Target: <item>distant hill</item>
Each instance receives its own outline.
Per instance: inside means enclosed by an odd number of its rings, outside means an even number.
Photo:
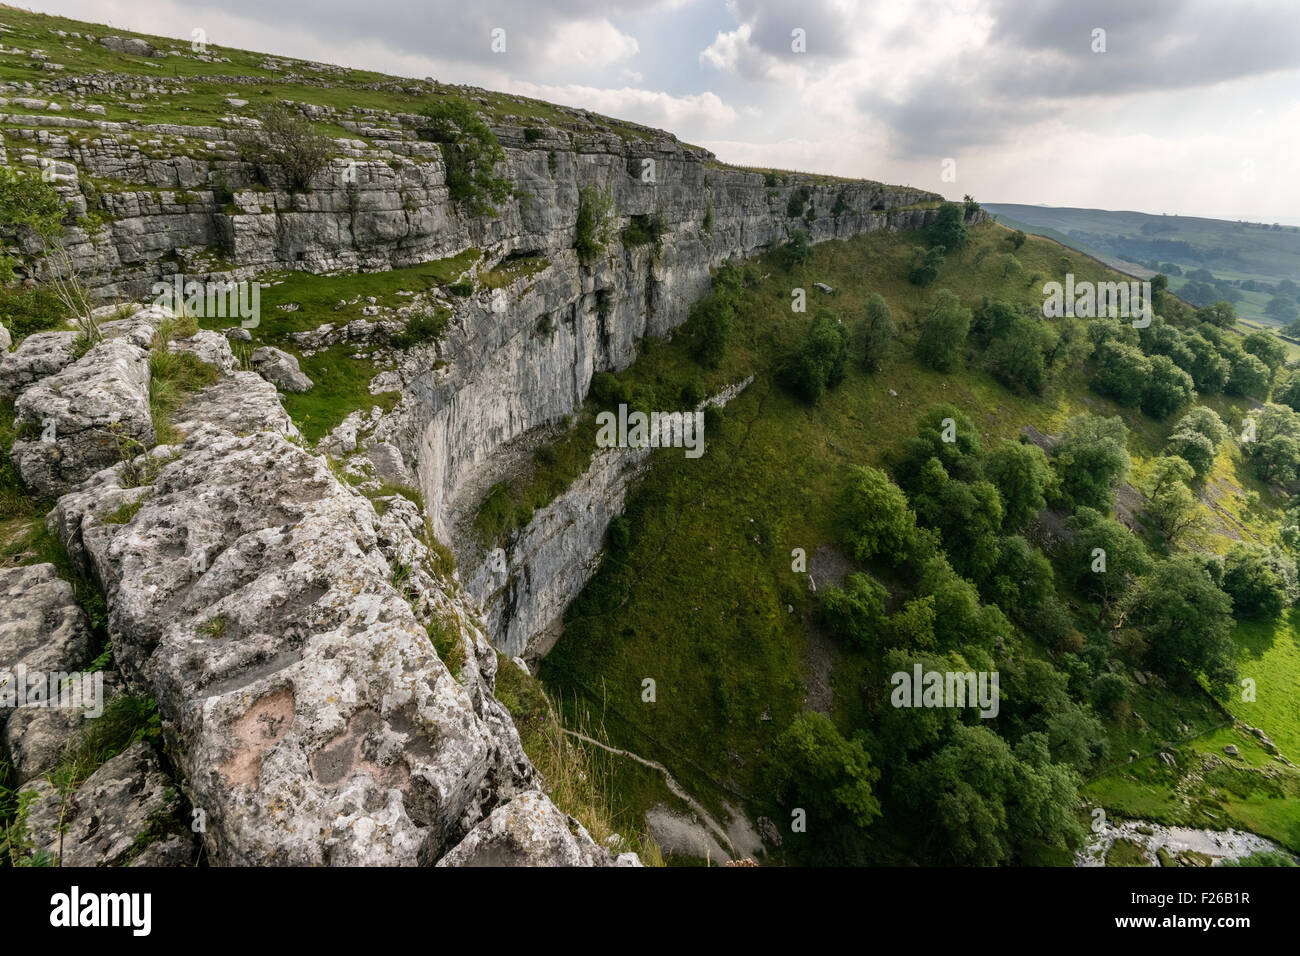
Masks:
[[[1201,305],[1221,298],[1232,302],[1240,315],[1271,325],[1284,325],[1296,318],[1293,308],[1300,283],[1300,227],[1180,216],[1153,215],[1137,212],[1010,204],[985,203],[985,208],[1005,225],[1056,240],[1094,256],[1115,268],[1144,276],[1156,271],[1170,275],[1172,289],[1193,304]]]

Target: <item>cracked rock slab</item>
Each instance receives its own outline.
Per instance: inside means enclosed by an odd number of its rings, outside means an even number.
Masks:
[[[29,677],[75,671],[88,661],[91,650],[91,635],[85,615],[76,601],[71,585],[60,577],[52,564],[0,569],[0,681],[8,675],[11,683],[21,666]],[[4,704],[8,696],[0,696],[0,722],[13,710]]]
[[[101,342],[75,363],[27,388],[15,403],[15,423],[19,433],[33,436],[15,441],[10,455],[26,484],[39,495],[57,495],[120,459],[125,442],[135,441],[148,448],[155,440],[149,400],[150,372],[148,352],[122,338]]]
[[[71,794],[63,795],[44,779],[28,788],[40,795],[29,811],[27,825],[31,841],[65,867],[119,865],[130,862],[166,837],[167,842],[148,856],[155,865],[182,865],[193,861],[197,852],[194,843],[177,819],[184,806],[181,796],[161,768],[153,746],[138,740],[117,756],[105,762]]]

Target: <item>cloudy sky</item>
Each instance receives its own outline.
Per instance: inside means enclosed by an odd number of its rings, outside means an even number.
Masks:
[[[1097,207],[1300,223],[1300,10],[1294,0],[559,0],[34,0],[37,9],[145,32],[186,38],[200,26],[214,43],[522,93],[663,127],[727,161],[872,178],[987,201]],[[504,30],[505,52],[492,51],[493,30]]]

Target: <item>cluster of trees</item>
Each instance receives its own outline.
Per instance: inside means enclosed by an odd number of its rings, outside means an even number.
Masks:
[[[985,354],[986,366],[992,375],[1007,388],[1022,393],[1041,394],[1059,357],[1067,353],[1075,334],[1073,325],[1056,326],[1044,321],[1039,313],[1027,308],[1017,308],[1005,302],[990,300],[987,296],[974,312],[970,332],[971,341]]]
[[[927,248],[918,249],[908,275],[909,282],[922,287],[931,285],[938,278],[947,253],[958,251],[969,243],[969,235],[965,222],[967,216],[978,210],[978,205],[968,196],[964,204],[944,203],[940,206],[935,218],[925,232]]]
[[[1239,342],[1225,330],[1235,322],[1235,314],[1228,303],[1219,302],[1183,315],[1176,321],[1157,315],[1146,328],[1134,329],[1130,321],[1114,318],[1100,318],[1088,322],[1088,337],[1093,346],[1093,376],[1090,387],[1126,407],[1139,407],[1151,417],[1165,418],[1189,404],[1199,394],[1225,394],[1262,400],[1268,398],[1275,379],[1285,363],[1285,348],[1275,336],[1264,332],[1252,332]],[[1300,402],[1300,386],[1295,395]]]
[[[1139,664],[1179,682],[1203,677],[1220,692],[1235,680],[1234,619],[1274,617],[1300,599],[1295,549],[1300,548],[1300,504],[1287,516],[1280,546],[1239,543],[1222,556],[1202,553],[1155,554],[1114,515],[1117,490],[1131,470],[1124,421],[1085,414],[1070,419],[1049,453],[1028,442],[1005,442],[986,450],[972,422],[953,406],[934,407],[889,461],[889,472],[864,466],[850,469],[839,504],[840,541],[862,569],[820,593],[819,618],[826,631],[865,659],[873,683],[901,670],[999,671],[1002,711],[990,720],[958,708],[893,708],[883,692],[865,695],[866,718],[845,736],[826,718],[806,717],[780,739],[771,772],[774,793],[816,805],[830,843],[814,845],[842,861],[863,852],[865,830],[880,813],[911,830],[929,862],[997,863],[1022,859],[1037,845],[1074,846],[1081,836],[1073,816],[1079,777],[1107,754],[1100,716],[1127,717],[1132,689],[1126,673]],[[1208,472],[1229,431],[1212,409],[1195,406],[1179,420],[1149,475],[1146,521],[1172,541],[1186,527],[1197,505],[1190,486]],[[1046,507],[1065,517],[1066,535],[1047,555],[1023,534]],[[1073,616],[1057,589],[1063,587],[1096,613]],[[1049,659],[1025,651],[1026,639],[1046,647]],[[1300,415],[1290,414],[1300,444]]]

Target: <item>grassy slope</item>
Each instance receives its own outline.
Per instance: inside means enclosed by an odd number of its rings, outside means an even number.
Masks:
[[[1130,446],[1139,478],[1170,428],[1085,391],[1080,371],[1069,373],[1040,397],[1017,396],[974,367],[944,375],[921,367],[909,355],[919,316],[933,296],[904,282],[914,237],[879,234],[817,246],[810,263],[788,275],[770,261],[759,264],[769,278],[746,292],[724,367],[706,377],[716,384],[759,371],[756,383],[728,407],[721,432],[709,435],[709,453],[695,462],[664,450],[631,507],[632,541],[627,554],[612,554],[588,590],[612,594],[622,602],[589,621],[576,617],[592,605],[580,602],[541,673],[550,686],[567,694],[583,693],[602,713],[615,742],[662,761],[707,803],[755,792],[771,742],[804,705],[810,597],[804,576],[790,573],[790,549],[803,547],[809,555],[833,541],[831,503],[846,465],[878,463],[934,402],[947,401],[964,410],[986,434],[986,445],[1015,437],[1026,424],[1056,434],[1067,417],[1083,410],[1123,416],[1131,429]],[[792,287],[802,287],[851,323],[872,291],[885,295],[902,336],[883,372],[868,376],[859,366],[813,410],[773,386],[766,367],[810,320],[789,310]],[[974,303],[984,294],[1031,303],[1041,302],[1040,282],[1030,287],[1023,275],[1057,276],[1063,269],[1060,245],[1032,237],[1017,254],[1025,273],[1012,281],[1002,279],[998,254],[1007,248],[1001,226],[978,227],[971,248],[949,260],[938,283]],[[1134,717],[1110,727],[1114,754],[1149,751],[1156,741],[1209,730],[1224,720],[1207,696],[1142,691]],[[1218,506],[1252,538],[1270,531],[1266,513],[1247,515],[1242,491],[1269,492],[1246,474],[1236,451],[1226,450],[1210,479],[1221,489]],[[678,346],[655,345],[628,374],[633,381],[670,386],[701,373]],[[845,730],[854,723],[863,660],[842,651],[832,680],[837,690],[833,715]],[[1199,546],[1225,547],[1231,537],[1208,516]],[[1102,279],[1104,267],[1076,255],[1071,267],[1079,278]],[[641,703],[642,680],[656,680],[657,702]],[[1220,411],[1240,417],[1240,404],[1219,399]],[[829,299],[812,290],[814,280],[836,287]],[[993,252],[976,264],[981,247]]]

